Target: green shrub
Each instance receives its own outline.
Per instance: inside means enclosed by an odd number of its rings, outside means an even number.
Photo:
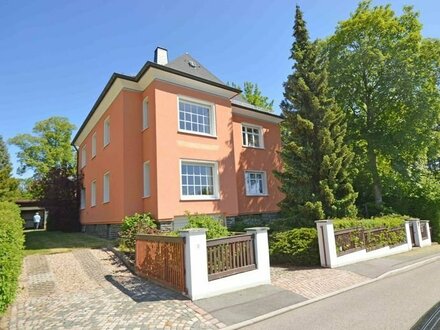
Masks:
[[[270,249],[270,255],[272,263],[285,263],[304,266],[312,266],[320,264],[319,250],[317,234],[317,230],[314,228],[295,228],[290,230],[276,233],[271,235],[269,243]]]
[[[23,225],[23,221],[20,216],[20,210],[18,206],[12,203],[6,202],[0,202],[0,314],[2,314],[15,297],[18,285],[18,280],[21,270],[23,255],[24,242]]]
[[[211,239],[230,236],[229,235],[228,229],[224,226],[217,220],[211,216],[203,214],[192,214],[186,213],[189,220],[187,225],[182,229],[197,228],[206,228],[207,230],[206,235],[207,239]]]
[[[340,219],[336,219],[333,221],[334,229],[337,230],[360,227],[365,229],[382,228],[380,227],[392,228],[399,227],[403,225],[405,220],[409,217],[393,214],[391,215],[389,215],[368,219],[354,219],[348,218]]]
[[[125,217],[123,220],[121,227],[121,230],[119,234],[120,238],[120,247],[133,251],[135,250],[136,240],[136,234],[154,234],[158,232],[156,224],[150,213],[146,213],[142,214],[135,213],[134,215]]]

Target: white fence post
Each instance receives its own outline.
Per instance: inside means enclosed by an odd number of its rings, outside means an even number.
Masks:
[[[412,225],[410,221],[405,221],[405,229],[406,237],[408,248],[410,251],[412,248],[412,244],[413,244],[410,231],[410,226]]]
[[[421,245],[422,239],[421,234],[420,223],[420,219],[416,218],[410,218],[412,219],[408,219],[412,227],[414,234],[414,242],[413,242],[416,247],[420,247]]]
[[[337,266],[337,258],[335,238],[334,229],[333,224],[331,220],[319,220],[315,222],[317,227],[319,247],[321,266],[324,267],[328,267],[332,268]]]
[[[208,282],[207,259],[206,233],[207,229],[188,229],[180,231],[180,236],[185,237],[185,281],[188,292],[188,296],[193,300],[203,297],[207,288]]]
[[[427,220],[420,220],[420,226],[425,226],[425,229],[427,233],[427,237],[425,240],[421,235],[421,247],[429,246],[432,244],[431,237],[430,229],[429,225],[429,221]]]
[[[260,280],[269,284],[270,284],[270,260],[269,255],[268,232],[269,228],[265,227],[254,227],[252,228],[247,228],[245,229],[248,234],[254,234],[254,244],[255,260],[257,268],[260,272]]]

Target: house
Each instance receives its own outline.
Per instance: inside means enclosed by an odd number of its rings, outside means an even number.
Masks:
[[[103,236],[114,236],[124,216],[142,212],[150,212],[159,223],[161,228],[177,229],[185,225],[185,211],[224,216],[229,222],[240,216],[257,215],[264,218],[274,216],[279,210],[277,204],[283,199],[272,171],[281,167],[277,152],[280,148],[280,116],[269,113],[245,102],[238,89],[226,85],[187,53],[168,63],[168,53],[166,49],[156,48],[154,62],[147,62],[136,76],[114,73],[71,143],[78,149],[78,171],[83,173],[80,219],[84,232],[94,232]]]

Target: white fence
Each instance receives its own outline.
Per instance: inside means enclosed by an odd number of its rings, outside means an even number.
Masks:
[[[429,227],[429,221],[422,221],[418,219],[409,219],[405,224],[406,242],[392,247],[386,246],[370,251],[366,249],[353,249],[348,253],[341,254],[337,249],[335,236],[335,232],[332,220],[320,220],[315,222],[317,227],[321,266],[324,267],[334,268],[362,261],[386,256],[404,252],[411,250],[413,246],[422,247],[431,245],[431,239]]]
[[[221,241],[220,248],[217,252],[217,260],[227,255],[231,255],[219,263],[226,264],[224,269],[237,269],[237,273],[242,268],[253,269],[235,274],[231,270],[223,271],[229,275],[219,278],[209,280],[208,270],[212,269],[212,265],[208,265],[208,259],[206,233],[206,229],[195,229],[181,230],[179,234],[185,238],[185,278],[187,294],[192,300],[196,300],[265,284],[270,284],[270,273],[269,252],[267,228],[264,227],[260,228],[250,228],[246,229],[247,234],[252,234],[252,248],[239,247],[236,249],[246,249],[245,253],[242,251],[235,250],[235,246],[231,248],[226,248],[227,243]],[[251,261],[253,265],[252,267],[241,264],[237,266],[234,260],[236,255],[241,255]],[[252,251],[252,255],[247,254],[248,251]],[[245,244],[250,244],[248,240]]]

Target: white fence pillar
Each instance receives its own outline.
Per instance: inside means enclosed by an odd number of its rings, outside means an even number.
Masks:
[[[410,250],[412,249],[412,244],[413,244],[411,236],[410,228],[412,225],[410,221],[405,221],[405,227],[406,239],[409,251]]]
[[[180,231],[180,236],[185,237],[185,277],[186,287],[188,291],[188,296],[193,300],[195,300],[204,297],[207,289],[208,283],[207,262],[206,229],[188,229]]]
[[[336,266],[337,260],[336,244],[335,240],[334,229],[333,224],[331,220],[319,220],[315,222],[317,227],[319,247],[321,266],[324,267],[329,267],[331,268]]]
[[[424,239],[421,234],[421,242],[420,246],[422,247],[429,246],[432,244],[431,240],[431,236],[429,222],[428,220],[420,220],[420,227],[424,227],[426,231],[426,236]]]
[[[252,228],[247,228],[245,229],[248,234],[254,234],[254,244],[255,260],[257,268],[259,271],[259,276],[261,281],[270,284],[270,259],[269,255],[268,232],[269,228],[265,227],[254,227]]]
[[[415,246],[420,247],[422,242],[422,239],[420,225],[420,219],[416,218],[415,218],[408,219],[408,223],[409,222],[414,234],[414,242],[413,242]]]

